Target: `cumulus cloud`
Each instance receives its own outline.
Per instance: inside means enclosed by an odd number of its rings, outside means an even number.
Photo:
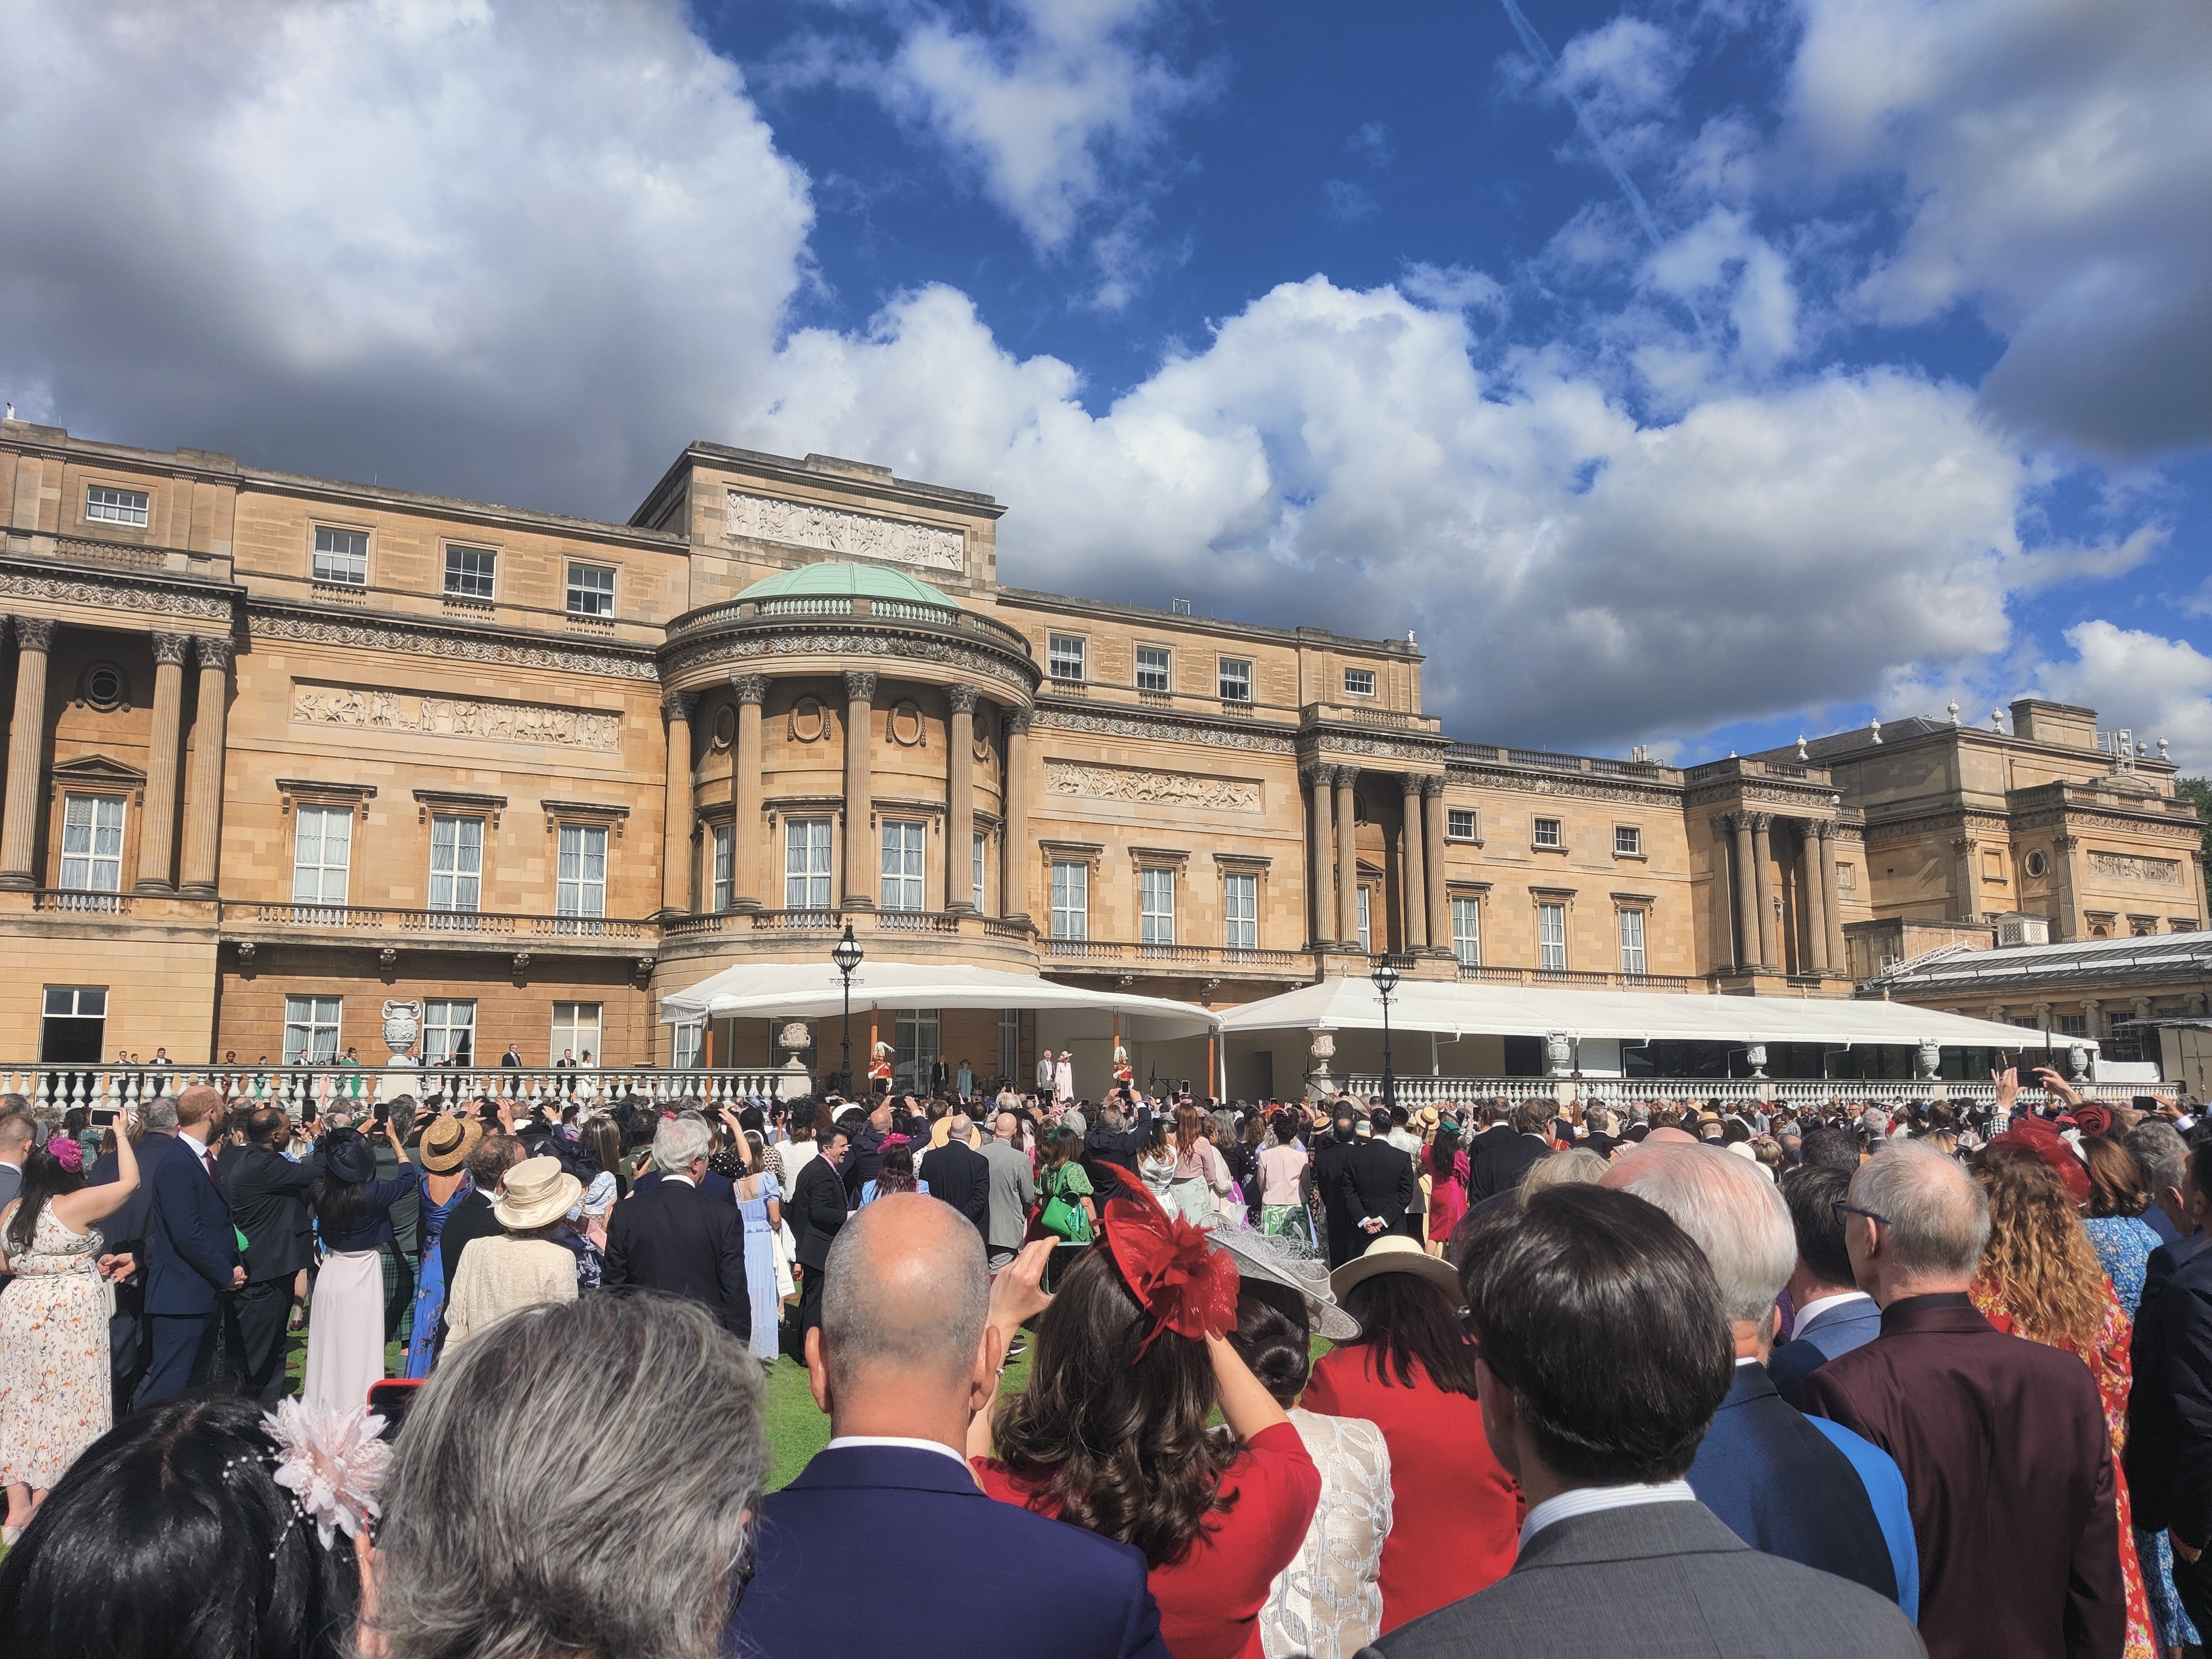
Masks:
[[[2094,619],[2067,629],[2063,636],[2074,653],[2072,659],[2045,664],[2037,676],[2040,690],[2057,699],[2100,710],[2100,724],[2108,729],[2129,728],[2148,747],[2161,737],[2172,740],[2172,757],[2187,770],[2200,773],[2212,769],[2212,659],[2188,642]]]
[[[121,9],[21,3],[0,10],[0,217],[21,232],[0,239],[0,374],[24,414],[118,441],[225,449],[298,469],[596,512],[634,492],[687,439],[712,431],[728,382],[766,369],[783,306],[799,282],[811,214],[804,175],[777,153],[734,68],[703,46],[673,0],[494,7],[469,0],[370,0],[300,8],[231,3]]]
[[[2024,6],[2001,0],[1799,0],[1804,29],[1790,75],[1789,148],[1821,176],[1896,179],[1905,204],[1903,238],[1859,289],[1860,303],[1880,321],[1913,325],[1968,304],[2008,343],[1983,390],[1990,407],[2025,428],[2115,456],[2138,457],[2212,440],[2212,266],[2204,255],[2204,227],[2212,222],[2212,98],[2205,94],[2212,51],[2212,12],[2195,0],[2150,0],[2118,7],[2083,0]]]

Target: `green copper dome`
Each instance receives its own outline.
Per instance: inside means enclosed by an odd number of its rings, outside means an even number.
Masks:
[[[857,596],[957,608],[956,602],[940,591],[898,570],[881,566],[821,562],[781,572],[748,587],[737,597],[738,603],[795,597]]]

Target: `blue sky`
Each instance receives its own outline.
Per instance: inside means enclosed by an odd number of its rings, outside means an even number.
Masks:
[[[2085,0],[1822,0],[1532,7],[1520,32],[1507,5],[1203,8],[1158,0],[606,5],[414,0],[112,12],[26,0],[0,26],[0,384],[25,415],[125,441],[231,450],[258,463],[620,517],[687,437],[853,455],[1002,498],[1002,579],[1117,599],[1420,639],[1431,706],[1459,736],[1618,753],[1639,742],[1686,760],[1960,702],[1969,720],[2028,690],[2087,703],[2212,770],[2212,21],[2193,0],[2099,9]]]

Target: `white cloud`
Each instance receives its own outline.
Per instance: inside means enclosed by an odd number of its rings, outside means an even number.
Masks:
[[[1346,152],[1361,159],[1371,167],[1386,167],[1392,163],[1396,152],[1395,135],[1389,125],[1380,121],[1371,121],[1363,125],[1346,137]]]
[[[2146,631],[2124,629],[2106,620],[2092,620],[2067,629],[2063,635],[2075,654],[2071,660],[2043,665],[2038,678],[2040,690],[2059,700],[2098,709],[2106,729],[2130,728],[2148,747],[2163,737],[2172,742],[2172,757],[2193,774],[2212,770],[2212,659],[2188,642]]]
[[[1789,93],[1791,149],[1825,176],[1887,175],[1900,180],[1906,224],[1900,243],[1860,290],[1864,307],[1883,322],[1917,324],[1970,303],[2009,343],[1983,390],[1991,408],[2029,428],[2117,455],[2142,455],[2212,440],[2212,276],[2203,239],[2212,219],[2212,12],[2197,0],[2146,0],[2118,7],[2094,0],[1799,0],[1804,24]]]
[[[1560,50],[1552,86],[1581,107],[1601,131],[1613,136],[1667,110],[1691,59],[1684,45],[1646,20],[1623,14],[1597,28],[1573,36]]]
[[[1324,184],[1324,213],[1334,223],[1348,228],[1380,212],[1379,205],[1364,188],[1355,183],[1330,178]]]
[[[0,9],[0,222],[37,231],[0,238],[0,377],[28,414],[117,441],[219,448],[341,477],[386,471],[418,486],[599,511],[650,478],[685,440],[713,430],[722,389],[765,368],[781,312],[799,278],[811,213],[803,173],[776,153],[732,66],[704,48],[674,0],[497,7],[469,0],[388,0],[295,8],[250,3],[116,9],[55,3]]]

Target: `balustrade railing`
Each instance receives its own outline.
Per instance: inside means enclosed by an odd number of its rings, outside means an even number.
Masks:
[[[1875,1105],[1887,1108],[1941,1098],[1954,1106],[1993,1104],[1996,1091],[1990,1082],[1884,1079],[1796,1080],[1584,1077],[1578,1084],[1571,1079],[1450,1077],[1400,1074],[1394,1079],[1397,1101],[1407,1106],[1577,1097],[1617,1109],[1646,1102],[1667,1102],[1693,1106],[1717,1100],[1731,1104],[1777,1104],[1796,1109]],[[2083,1083],[2074,1085],[2085,1098],[2122,1101],[2143,1090],[2142,1085]],[[1341,1080],[1348,1093],[1379,1098],[1383,1083],[1379,1073],[1346,1074]],[[2022,1098],[2041,1102],[2040,1091],[2025,1091]]]
[[[205,1066],[137,1066],[43,1062],[0,1065],[0,1093],[21,1093],[35,1106],[64,1110],[82,1105],[102,1115],[204,1085],[215,1087],[231,1104],[277,1104],[296,1117],[313,1102],[318,1112],[372,1105],[399,1097],[505,1100],[526,1109],[544,1101],[608,1106],[635,1097],[661,1104],[689,1097],[712,1106],[776,1097],[787,1073],[775,1068],[528,1067],[307,1064]]]
[[[1270,975],[1307,972],[1305,952],[1207,945],[1163,944],[1091,939],[1046,939],[1037,941],[1037,948],[1048,963],[1148,967],[1154,969],[1258,973]]]
[[[227,927],[274,927],[507,940],[520,938],[561,938],[619,942],[648,940],[656,936],[660,925],[641,919],[567,915],[546,915],[343,905],[223,901],[221,917]],[[82,897],[114,897],[108,895],[78,895]]]
[[[1706,981],[1701,978],[1679,975],[1535,969],[1460,963],[1457,975],[1461,981],[1525,986],[1685,993],[1706,989]]]

